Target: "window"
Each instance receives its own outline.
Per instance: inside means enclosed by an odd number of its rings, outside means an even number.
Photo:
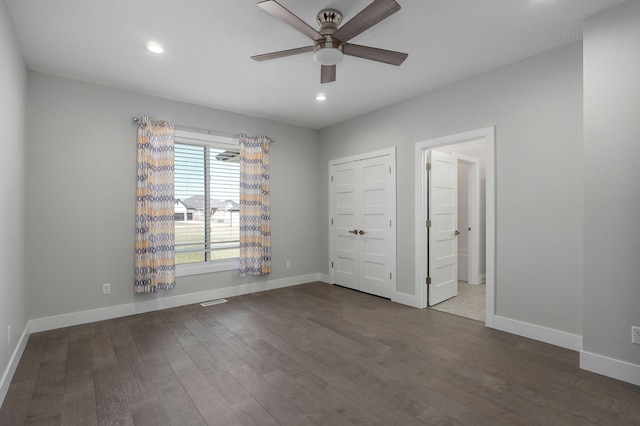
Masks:
[[[174,216],[175,220],[175,261],[179,275],[181,265],[214,265],[214,269],[207,268],[201,272],[238,268],[232,264],[236,264],[239,256],[239,149],[237,140],[229,138],[176,130],[175,138]],[[225,265],[230,267],[215,269],[215,265]],[[229,264],[230,259],[236,261]]]

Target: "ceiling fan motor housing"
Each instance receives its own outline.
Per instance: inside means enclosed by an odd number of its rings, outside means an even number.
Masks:
[[[317,16],[317,22],[321,28],[320,33],[324,35],[322,30],[327,29],[331,29],[335,31],[342,21],[342,15],[339,11],[332,9],[327,9],[319,12]]]
[[[334,65],[340,62],[343,58],[343,44],[332,36],[342,21],[342,15],[338,10],[328,9],[318,13],[317,18],[317,22],[320,26],[320,32],[324,37],[324,39],[316,40],[314,44],[314,60],[323,65]]]

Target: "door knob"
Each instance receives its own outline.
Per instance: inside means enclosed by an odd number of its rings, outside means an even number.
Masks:
[[[361,235],[365,234],[366,232],[364,230],[360,230],[358,233]]]
[[[456,236],[460,234],[460,231],[456,230],[454,234]]]
[[[358,230],[356,230],[350,231],[352,230],[348,231],[349,233],[356,234],[358,233]]]

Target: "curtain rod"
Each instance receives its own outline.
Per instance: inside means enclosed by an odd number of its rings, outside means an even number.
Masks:
[[[229,138],[239,139],[239,135],[227,132],[216,130],[205,129],[193,127],[175,125],[174,123],[174,128],[178,130],[188,131],[206,134],[216,136],[231,137]],[[138,117],[132,117],[132,124],[138,124],[142,120]],[[272,139],[272,143],[276,141]]]

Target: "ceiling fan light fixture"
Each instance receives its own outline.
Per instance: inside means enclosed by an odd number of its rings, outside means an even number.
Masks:
[[[326,65],[328,66],[335,65],[343,60],[343,53],[340,48],[330,47],[325,47],[320,49],[319,49],[314,52],[314,60],[321,65]]]

